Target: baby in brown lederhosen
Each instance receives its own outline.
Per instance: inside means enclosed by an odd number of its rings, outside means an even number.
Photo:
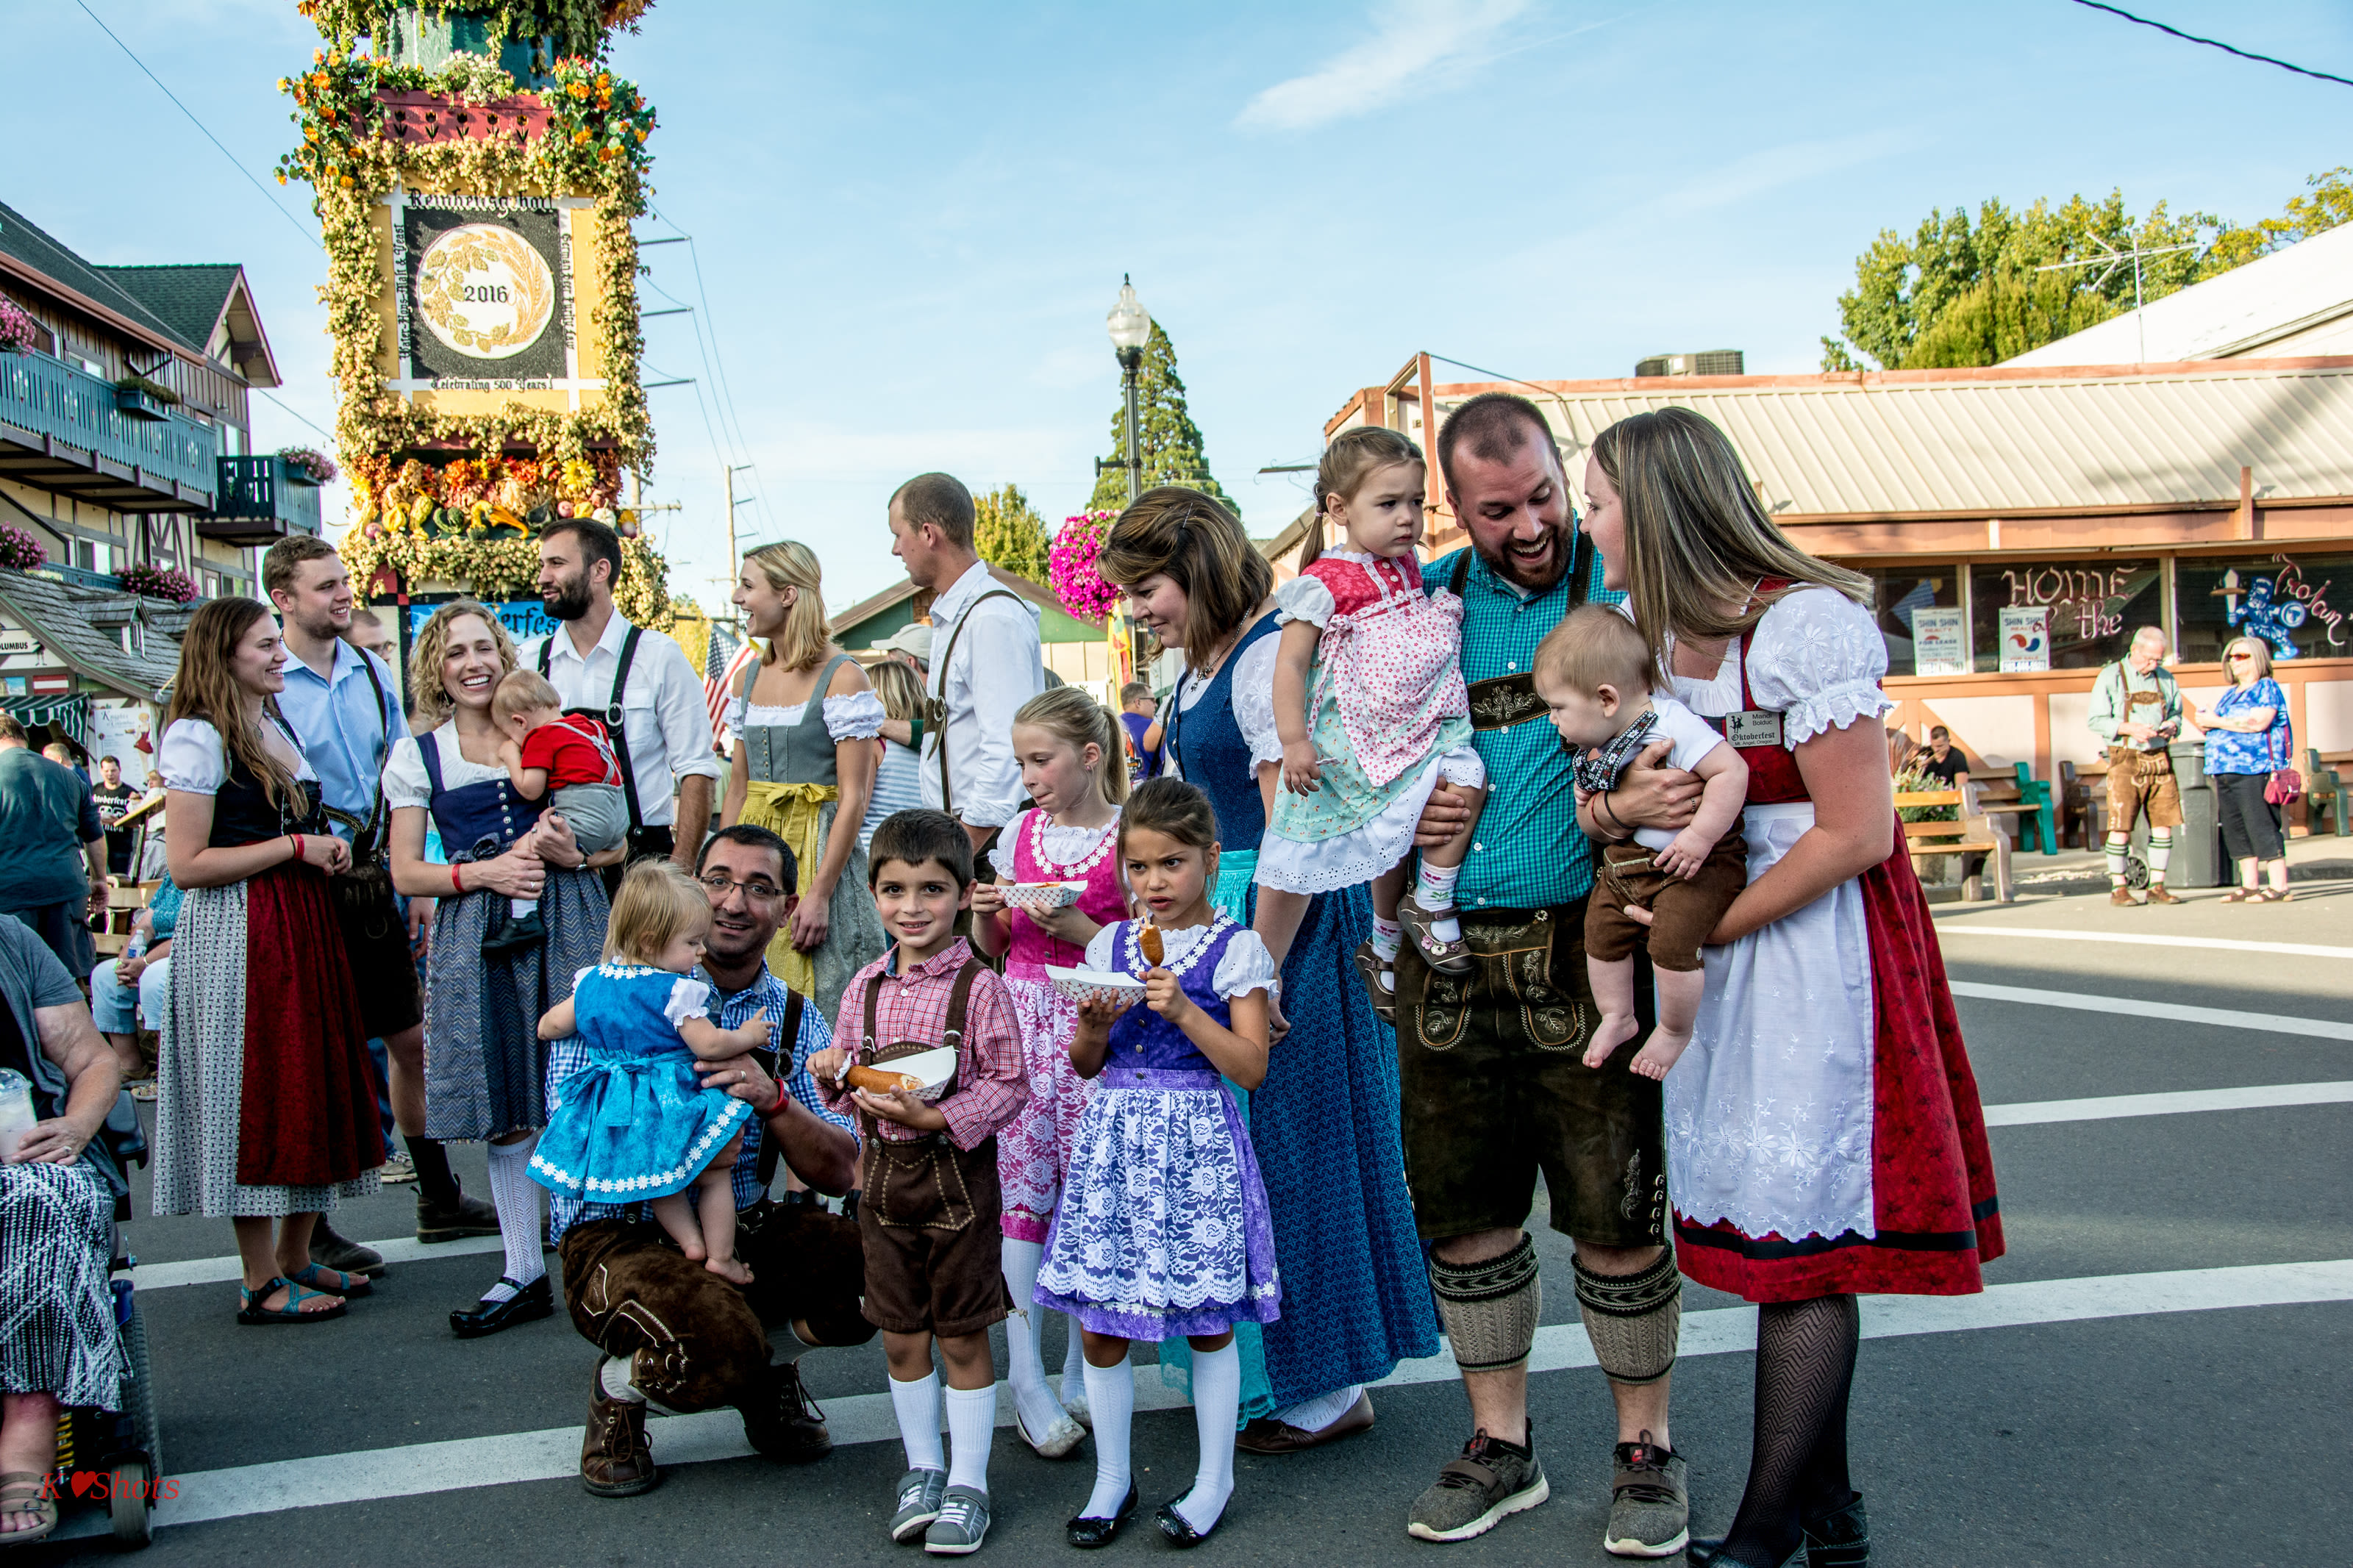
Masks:
[[[1635,1073],[1662,1079],[1689,1043],[1705,984],[1699,950],[1746,884],[1746,844],[1738,829],[1749,770],[1723,735],[1681,703],[1659,690],[1651,653],[1631,621],[1617,609],[1588,605],[1574,611],[1540,643],[1534,662],[1535,683],[1562,739],[1578,751],[1576,787],[1580,803],[1608,791],[1629,762],[1662,741],[1672,747],[1662,765],[1696,773],[1704,791],[1692,822],[1678,833],[1642,827],[1622,841],[1596,841],[1596,881],[1588,903],[1585,942],[1591,989],[1602,1016],[1583,1060],[1597,1068],[1637,1032],[1632,952],[1646,942],[1655,974],[1658,1018],[1655,1029],[1630,1065]],[[1637,908],[1652,915],[1647,924],[1628,912]]]

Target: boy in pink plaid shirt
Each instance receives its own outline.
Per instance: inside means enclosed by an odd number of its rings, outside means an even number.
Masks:
[[[896,813],[879,826],[870,847],[870,882],[892,952],[857,973],[842,994],[835,1037],[857,1042],[814,1054],[807,1065],[829,1107],[858,1111],[865,1131],[860,1221],[865,1257],[864,1315],[883,1331],[893,1403],[910,1468],[899,1484],[891,1534],[901,1542],[921,1533],[930,1552],[960,1555],[977,1549],[990,1523],[987,1471],[996,1415],[996,1373],[987,1330],[1012,1309],[1001,1270],[997,1131],[1014,1118],[1029,1095],[1011,994],[953,927],[971,901],[974,870],[970,837],[953,817],[934,809]],[[906,1089],[886,1094],[844,1085],[847,1070],[944,1046],[955,1047],[955,1074],[932,1101]],[[944,1461],[940,1434],[942,1389],[931,1355],[934,1339],[947,1370],[946,1407],[954,1467]]]

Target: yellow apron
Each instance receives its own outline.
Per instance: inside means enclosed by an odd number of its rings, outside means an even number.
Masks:
[[[751,780],[739,821],[770,829],[782,837],[795,857],[799,885],[805,889],[823,858],[822,807],[839,799],[839,786],[805,783],[786,783]],[[809,955],[793,945],[790,921],[786,921],[773,939],[767,952],[767,964],[789,989],[809,996],[815,990],[814,963]]]

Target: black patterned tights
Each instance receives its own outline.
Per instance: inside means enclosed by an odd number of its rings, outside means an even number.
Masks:
[[[1848,1405],[1859,1341],[1859,1309],[1854,1295],[1834,1295],[1801,1301],[1763,1304],[1759,1310],[1751,1468],[1739,1508],[1725,1546],[1727,1557],[1762,1568],[1778,1568],[1800,1545],[1803,1521],[1836,1511],[1852,1500],[1847,1460]]]

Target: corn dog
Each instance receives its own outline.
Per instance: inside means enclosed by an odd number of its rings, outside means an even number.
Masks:
[[[920,1092],[923,1087],[922,1080],[910,1074],[892,1072],[867,1066],[849,1066],[843,1079],[849,1086],[881,1094],[888,1094],[902,1091]]]
[[[1149,967],[1157,969],[1163,965],[1165,949],[1162,933],[1157,927],[1147,920],[1137,935],[1138,950]]]

